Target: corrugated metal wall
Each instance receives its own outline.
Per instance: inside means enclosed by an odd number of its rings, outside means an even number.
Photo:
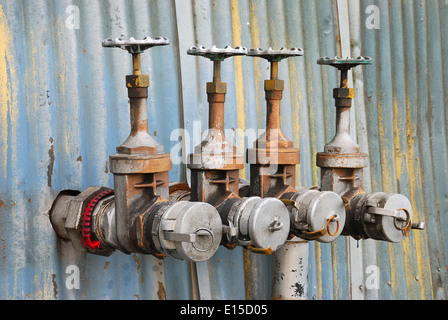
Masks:
[[[69,243],[57,239],[49,222],[48,213],[54,198],[63,188],[80,190],[92,185],[113,186],[107,158],[129,133],[129,115],[124,76],[130,72],[130,59],[124,51],[101,48],[103,38],[121,36],[167,36],[171,42],[170,47],[156,48],[143,55],[143,71],[151,77],[149,107],[151,132],[169,151],[181,141],[189,153],[201,139],[200,134],[207,126],[205,83],[211,79],[212,67],[207,60],[185,55],[191,45],[263,47],[302,47],[306,55],[280,63],[280,75],[287,83],[282,106],[283,131],[301,150],[301,165],[297,167],[298,183],[307,186],[319,184],[319,172],[315,166],[315,156],[333,136],[335,117],[332,89],[337,85],[337,71],[315,64],[319,56],[368,55],[373,57],[375,65],[356,69],[353,80],[357,95],[353,115],[356,126],[353,131],[364,151],[370,153],[370,166],[365,173],[365,186],[368,191],[402,192],[411,198],[416,217],[428,223],[425,232],[415,232],[400,245],[369,241],[357,242],[341,236],[334,244],[310,243],[309,299],[442,299],[447,297],[447,166],[447,140],[448,66],[445,62],[448,48],[448,6],[445,1],[251,0],[112,0],[108,1],[90,0],[0,0],[0,299],[270,299],[272,257],[257,256],[239,249],[232,251],[223,248],[208,262],[195,265],[169,258],[162,262],[150,256],[115,254],[107,258],[76,253]],[[237,57],[223,62],[223,81],[228,82],[225,128],[244,131],[263,129],[265,120],[263,81],[269,74],[267,62],[246,57]],[[81,273],[80,289],[68,290],[66,267],[77,265]],[[380,287],[372,289],[366,282],[370,265],[379,267]],[[171,182],[188,179],[188,173],[180,163],[170,173]],[[365,22],[371,18],[370,5],[378,7],[379,29],[368,29]],[[242,154],[251,141],[235,135],[235,142]],[[188,135],[178,136],[177,128],[187,128]],[[248,179],[247,166],[241,177]]]

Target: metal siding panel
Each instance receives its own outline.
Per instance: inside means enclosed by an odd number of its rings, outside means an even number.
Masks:
[[[432,253],[438,256],[440,251],[445,251],[441,259],[438,264],[432,266],[433,270],[442,278],[444,292],[446,297],[448,291],[447,278],[447,271],[445,267],[444,271],[438,271],[448,264],[446,249],[447,234],[448,190],[446,175],[448,171],[447,142],[446,127],[444,96],[448,94],[443,87],[443,76],[440,64],[444,62],[444,58],[441,47],[442,42],[441,35],[441,25],[440,21],[446,20],[447,16],[439,18],[440,12],[438,6],[447,4],[442,2],[426,1],[427,10],[426,14],[428,44],[427,48],[428,52],[428,76],[427,80],[430,89],[428,99],[429,112],[425,114],[429,128],[431,153],[432,164],[434,172],[434,186],[436,194],[436,206],[437,218],[439,221],[438,229],[439,247],[437,251]]]
[[[392,107],[393,131],[395,154],[395,177],[397,180],[396,190],[411,199],[409,170],[406,157],[408,153],[407,143],[406,114],[406,91],[405,82],[398,80],[406,77],[405,72],[404,49],[402,11],[401,3],[390,3],[390,16],[395,17],[397,23],[391,23],[391,39],[392,45],[391,50],[391,55],[394,62],[391,70],[394,75],[392,79]],[[416,299],[421,296],[419,283],[413,279],[413,275],[418,274],[417,258],[415,249],[416,245],[413,232],[411,237],[402,243],[403,256],[400,259],[404,265],[401,273],[406,276],[406,283],[409,299]]]
[[[367,118],[369,152],[371,157],[371,168],[372,190],[382,190],[403,193],[409,197],[413,205],[415,220],[423,220],[427,222],[426,232],[413,232],[411,236],[401,244],[376,243],[377,264],[380,268],[381,278],[379,298],[386,299],[421,299],[444,298],[443,291],[445,272],[442,268],[435,270],[445,258],[443,252],[444,241],[435,234],[443,235],[441,220],[445,215],[433,214],[437,208],[437,193],[443,198],[444,182],[437,182],[446,178],[446,132],[443,115],[436,120],[431,116],[434,112],[444,115],[440,110],[436,111],[445,99],[440,68],[436,67],[441,59],[441,34],[439,22],[444,20],[439,14],[437,2],[423,2],[418,5],[411,1],[393,3],[380,1],[363,1],[360,7],[360,26],[362,38],[353,40],[362,44],[361,54],[373,56],[375,63],[373,68],[368,67],[363,70],[363,82],[366,98],[365,111]],[[367,20],[366,8],[370,5],[377,5],[380,13],[380,30],[368,30],[362,23]],[[432,128],[436,123],[440,131],[436,132],[439,140],[434,144]],[[427,157],[437,149],[437,156]],[[440,168],[434,170],[437,161]],[[439,180],[434,177],[445,177]]]
[[[318,185],[319,177],[316,167],[315,154],[323,149],[325,143],[322,130],[316,130],[321,124],[316,119],[316,114],[322,107],[320,100],[319,90],[321,81],[320,76],[321,72],[320,68],[316,63],[316,57],[320,56],[320,51],[318,45],[314,40],[318,37],[317,32],[317,27],[313,22],[317,21],[316,16],[315,2],[301,1],[302,9],[301,21],[303,21],[303,25],[307,26],[307,30],[304,34],[304,41],[302,46],[305,52],[304,58],[305,62],[305,73],[307,77],[305,92],[307,99],[309,133],[309,148],[310,152],[306,156],[311,158],[311,168],[312,176],[310,181],[311,185]],[[326,268],[322,267],[321,246],[317,243],[311,243],[310,248],[310,270],[315,270],[315,282],[309,288],[315,287],[317,291],[310,290],[309,295],[313,295],[315,299],[331,299],[332,289],[332,282],[331,273],[326,272]],[[327,254],[326,259],[329,264],[330,256],[331,255]]]

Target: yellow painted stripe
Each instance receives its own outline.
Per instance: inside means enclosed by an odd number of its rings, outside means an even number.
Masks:
[[[245,126],[245,104],[243,82],[243,78],[242,57],[235,57],[234,60],[236,95],[237,117],[237,123],[238,153],[243,154],[244,156],[245,150],[244,136]],[[238,0],[231,0],[232,31],[233,35],[234,46],[242,46],[241,29],[241,24],[239,14],[238,4]],[[247,174],[245,168],[240,170],[240,174],[243,179],[246,179]]]
[[[258,18],[254,9],[255,3],[254,5],[251,1],[250,6],[250,13],[251,39],[253,48],[257,48],[261,47],[260,36],[261,38]],[[262,59],[253,59],[254,67],[254,81],[256,89],[263,88],[261,84],[263,80],[263,74],[262,70],[266,70],[266,65],[263,69],[263,63],[267,63]],[[256,101],[257,113],[258,117],[257,121],[259,128],[265,128],[266,119],[259,118],[261,114],[262,116],[262,111],[266,103],[264,97],[264,92],[259,92],[257,89],[256,94]]]
[[[0,7],[0,34],[2,35],[2,39],[0,42],[0,142],[5,148],[2,152],[3,156],[0,159],[0,172],[2,172],[2,180],[6,181],[7,165],[8,158],[6,155],[8,147],[8,112],[15,113],[17,116],[17,108],[13,107],[14,102],[13,91],[11,78],[15,73],[13,60],[13,56],[10,51],[12,40],[11,32],[8,26],[6,17],[1,6]]]
[[[320,243],[316,242],[314,243],[315,247],[315,258],[316,278],[317,298],[317,300],[322,300],[323,293],[322,290],[322,271],[321,254],[321,250]]]
[[[392,173],[391,166],[389,163],[389,153],[382,151],[380,153],[382,185],[382,192],[393,192],[393,178],[396,178]],[[402,290],[405,288],[399,288],[398,281],[396,266],[395,253],[395,246],[389,242],[387,245],[390,264],[390,279],[392,283],[392,291]],[[383,114],[383,107],[380,101],[378,104],[378,120],[379,140],[379,144],[380,150],[384,150],[384,146],[385,146],[388,139],[385,135],[384,129]],[[408,277],[404,277],[406,278],[406,283],[408,286]],[[393,295],[396,296],[396,292],[393,292]]]
[[[410,199],[413,210],[413,217],[414,221],[423,221],[426,219],[417,206],[417,197],[419,197],[419,203],[423,205],[424,201],[421,192],[417,192],[417,185],[421,191],[421,180],[418,161],[414,160],[416,152],[415,147],[416,124],[412,122],[411,113],[411,106],[409,97],[406,98],[406,113],[408,153],[408,167],[409,177],[411,199]],[[418,271],[420,279],[421,299],[425,299],[425,297],[433,298],[432,291],[432,280],[429,260],[429,256],[427,243],[427,239],[424,232],[413,232],[414,237]]]
[[[253,279],[252,264],[250,256],[250,252],[247,250],[243,250],[244,271],[245,287],[245,298],[248,300],[252,300],[253,295],[252,290],[251,282]]]
[[[415,247],[411,237],[406,238],[402,243],[403,249],[403,261],[405,272],[406,286],[408,290],[408,298],[413,300],[420,298],[415,295],[416,290],[414,290],[416,284],[413,275],[413,258],[412,248]],[[400,147],[400,132],[401,128],[398,122],[399,115],[398,110],[398,105],[395,97],[394,96],[392,105],[393,117],[393,122],[395,130],[393,130],[394,148],[394,154],[395,172],[397,180],[399,180],[403,173],[403,170],[407,171],[407,168],[403,168],[402,158],[405,156],[402,151]]]
[[[300,148],[300,143],[299,138],[308,134],[309,133],[301,132],[299,112],[301,103],[301,97],[299,83],[297,76],[297,72],[289,72],[290,93],[291,99],[291,115],[293,130],[293,137],[291,137],[294,142],[295,147]],[[300,185],[301,175],[300,164],[296,166],[296,185]],[[288,64],[291,69],[294,65],[295,61],[293,59],[289,59]]]
[[[380,152],[380,156],[382,175],[382,182],[383,192],[393,192],[393,184],[392,180],[393,176],[388,164],[389,160],[389,154],[386,152]],[[384,145],[385,147],[386,142],[389,138],[385,136],[384,130],[383,115],[383,110],[381,104],[382,103],[378,103],[378,120],[379,140],[379,144],[380,150],[384,150]]]

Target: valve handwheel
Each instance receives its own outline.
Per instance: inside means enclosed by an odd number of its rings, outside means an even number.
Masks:
[[[247,48],[238,46],[234,48],[227,46],[224,48],[217,48],[215,45],[208,49],[203,46],[198,47],[194,46],[187,51],[187,54],[191,55],[200,56],[210,59],[212,61],[222,61],[229,57],[247,55]]]
[[[109,47],[111,48],[115,47],[120,48],[127,51],[132,54],[138,54],[142,53],[146,50],[156,46],[162,46],[169,45],[169,39],[165,37],[156,37],[154,40],[150,37],[146,37],[142,40],[137,40],[132,37],[130,39],[120,38],[113,39],[111,38],[105,39],[102,44],[103,47]]]
[[[80,235],[82,244],[88,249],[98,249],[101,245],[100,241],[91,239],[91,217],[94,209],[98,202],[107,197],[115,193],[113,189],[107,189],[94,197],[86,207],[83,213],[81,220],[81,224]]]

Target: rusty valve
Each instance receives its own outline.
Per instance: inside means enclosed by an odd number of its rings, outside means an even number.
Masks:
[[[316,240],[320,242],[332,242],[340,235],[345,219],[344,205],[340,197],[332,192],[321,192],[313,188],[296,188],[295,181],[296,171],[296,165],[300,163],[300,150],[294,147],[293,142],[286,137],[281,130],[280,106],[284,87],[284,81],[278,78],[279,62],[284,59],[303,55],[303,50],[298,48],[274,50],[270,48],[266,50],[260,49],[250,49],[247,56],[266,59],[270,64],[270,79],[265,81],[265,96],[267,104],[266,130],[254,144],[254,147],[247,150],[247,160],[251,167],[250,192],[251,196],[274,197],[279,199],[287,206],[290,216],[290,234],[306,240]]]
[[[270,79],[265,80],[265,87],[267,107],[266,129],[263,135],[254,143],[254,148],[247,149],[247,159],[251,166],[251,186],[253,195],[280,197],[283,193],[287,192],[295,187],[295,165],[300,164],[300,152],[298,148],[294,148],[293,142],[284,135],[281,128],[280,106],[283,95],[284,85],[284,80],[278,79],[278,70],[279,62],[286,58],[299,56],[303,56],[303,49],[297,48],[274,50],[270,48],[266,50],[260,48],[249,50],[248,56],[262,58],[270,62]],[[270,174],[266,172],[278,169]],[[277,188],[280,184],[284,188]]]
[[[90,188],[79,194],[61,194],[56,200],[50,215],[54,228],[61,237],[71,240],[77,249],[96,254],[108,255],[117,249],[127,254],[134,253],[151,254],[158,258],[163,258],[167,255],[179,259],[196,262],[208,260],[218,249],[222,236],[222,226],[221,219],[216,209],[208,203],[180,201],[169,202],[169,182],[168,173],[172,166],[170,155],[164,151],[164,146],[156,141],[149,133],[147,104],[149,81],[149,75],[142,75],[140,55],[149,48],[170,44],[167,38],[159,37],[154,39],[147,37],[142,40],[117,38],[103,40],[103,46],[109,48],[120,48],[132,54],[133,74],[126,76],[130,109],[131,132],[127,139],[116,149],[116,154],[110,156],[110,170],[114,175],[114,190],[104,190],[104,188]]]
[[[363,176],[363,168],[368,167],[369,159],[368,154],[360,153],[359,147],[350,136],[350,112],[354,95],[354,89],[348,87],[348,72],[354,67],[361,65],[370,65],[374,61],[369,57],[348,58],[344,59],[336,57],[332,59],[325,57],[318,59],[317,63],[321,65],[327,65],[337,68],[340,72],[340,87],[334,89],[334,96],[336,108],[336,135],[325,147],[323,152],[317,154],[317,164],[321,169],[321,189],[327,191],[333,191],[340,195],[345,203],[346,215],[346,221],[342,234],[351,236],[357,240],[370,238],[390,242],[399,242],[405,239],[410,233],[410,229],[424,229],[424,222],[412,223],[412,206],[405,195],[379,192],[367,195],[362,186]]]
[[[209,105],[209,128],[208,135],[200,145],[195,148],[195,153],[190,155],[188,166],[191,171],[191,200],[208,202],[218,209],[223,223],[223,232],[227,235],[222,238],[222,244],[230,250],[239,245],[255,253],[264,254],[270,254],[282,246],[286,240],[289,233],[290,222],[288,212],[284,204],[277,199],[263,199],[259,197],[240,198],[239,193],[239,171],[245,167],[242,155],[238,154],[235,146],[225,137],[224,128],[224,112],[225,96],[227,92],[227,84],[221,81],[221,62],[230,57],[248,54],[245,47],[226,47],[222,49],[215,46],[209,49],[202,47],[193,47],[188,50],[188,54],[207,58],[213,62],[213,82],[208,82],[206,88]]]

